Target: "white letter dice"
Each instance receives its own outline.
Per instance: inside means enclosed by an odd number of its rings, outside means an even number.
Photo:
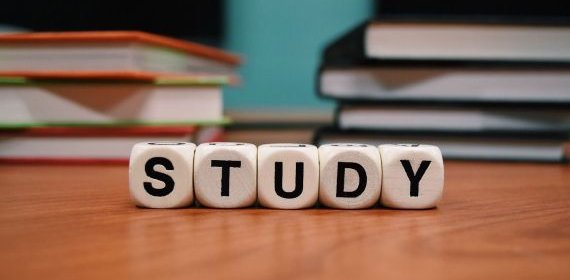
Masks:
[[[408,209],[423,209],[435,207],[442,195],[444,180],[444,171],[442,155],[438,147],[427,145],[402,144],[398,145],[383,145],[379,146],[382,162],[383,175],[381,196],[380,200],[382,205],[393,208]]]
[[[204,206],[216,208],[238,208],[251,206],[255,203],[257,196],[257,187],[256,183],[257,171],[257,149],[255,145],[243,143],[237,143],[218,142],[214,143],[205,143],[198,146],[195,155],[195,172],[194,176],[196,199]]]
[[[323,205],[333,208],[346,209],[355,209],[368,208],[374,205],[378,202],[381,191],[381,181],[382,175],[380,154],[377,147],[361,144],[327,144],[319,147],[320,173],[319,200]]]
[[[316,147],[312,145],[302,144],[269,144],[258,147],[258,191],[259,201],[262,206],[270,208],[285,209],[297,209],[306,208],[314,206],[318,198],[319,171],[318,158],[318,151]]]
[[[129,166],[129,186],[131,197],[135,204],[142,207],[155,208],[175,208],[189,206],[193,201],[193,164],[195,144],[182,142],[157,142],[155,143],[138,143],[132,148]]]

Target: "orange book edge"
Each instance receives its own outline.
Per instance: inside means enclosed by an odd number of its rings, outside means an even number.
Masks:
[[[38,127],[21,129],[5,130],[0,130],[0,137],[125,137],[148,136],[180,136],[189,135],[195,133],[197,129],[195,126],[170,126],[150,127],[140,126],[138,127]]]
[[[8,164],[41,165],[129,165],[129,158],[104,158],[100,159],[90,158],[60,158],[56,157],[36,158],[25,158],[10,157],[6,158],[0,158],[0,164]]]
[[[47,32],[17,33],[0,35],[0,43],[35,43],[33,44],[42,43],[75,42],[137,42],[175,49],[181,51],[203,57],[233,65],[237,65],[241,63],[241,58],[237,55],[229,53],[213,47],[206,46],[201,44],[139,31],[84,31],[82,32]]]
[[[198,73],[194,74],[164,73],[141,71],[0,71],[0,79],[4,77],[21,78],[35,80],[84,80],[115,81],[134,81],[158,83],[164,85],[168,84],[172,85],[176,84],[183,85],[188,84],[217,85],[222,85],[226,84],[233,85],[237,85],[241,84],[240,78],[236,75],[225,75],[203,74]]]

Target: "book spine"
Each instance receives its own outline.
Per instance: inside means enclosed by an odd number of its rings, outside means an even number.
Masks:
[[[99,159],[87,158],[61,158],[57,157],[39,158],[27,158],[9,157],[4,158],[0,158],[0,164],[41,164],[64,165],[128,165],[130,159],[126,158],[103,158]]]
[[[370,21],[366,21],[339,38],[339,39],[328,45],[329,46],[324,49],[322,61],[330,63],[334,62],[335,65],[352,65],[366,60],[365,51],[365,33]]]

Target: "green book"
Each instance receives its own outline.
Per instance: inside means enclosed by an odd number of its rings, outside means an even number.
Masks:
[[[17,77],[0,77],[0,128],[4,129],[46,126],[121,126],[144,125],[221,125],[230,122],[223,114],[222,86],[228,84],[228,78],[224,76],[210,76],[206,77],[174,77],[156,79],[151,81],[87,80],[34,80]]]

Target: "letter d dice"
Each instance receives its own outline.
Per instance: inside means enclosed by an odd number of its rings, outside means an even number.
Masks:
[[[327,144],[319,147],[320,176],[319,199],[322,204],[329,207],[343,209],[358,209],[371,207],[377,204],[381,191],[381,161],[380,154],[377,147],[363,144]]]

